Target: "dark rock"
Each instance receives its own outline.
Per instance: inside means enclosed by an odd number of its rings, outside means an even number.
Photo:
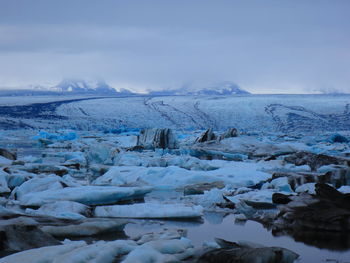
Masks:
[[[130,147],[125,150],[128,151],[134,151],[141,152],[146,149],[144,148],[146,147],[139,145],[135,145],[137,146]]]
[[[46,233],[50,234],[55,237],[59,238],[66,237],[82,237],[93,236],[107,237],[109,233],[114,240],[117,235],[121,237],[125,237],[125,234],[123,230],[125,226],[130,221],[122,219],[98,218],[88,218],[84,220],[76,222],[61,222],[57,224],[50,224],[41,226],[41,230]]]
[[[315,189],[316,193],[319,198],[328,200],[338,207],[349,209],[350,212],[350,194],[344,194],[340,192],[331,186],[327,184],[321,183],[319,183],[315,185]]]
[[[0,228],[0,246],[1,250],[19,251],[46,246],[55,245],[62,244],[50,235],[44,232],[37,228],[37,226],[31,225],[8,225]]]
[[[278,159],[277,158],[277,156],[273,155],[270,156],[264,159],[264,161],[270,161]]]
[[[272,202],[275,204],[287,204],[292,201],[292,200],[289,195],[285,195],[280,193],[274,193],[272,196]]]
[[[225,187],[224,183],[221,181],[215,181],[217,182],[205,183],[200,183],[192,185],[185,186],[184,189],[184,195],[189,195],[204,194],[204,191],[208,191],[214,188],[216,188],[221,189]]]
[[[176,139],[171,129],[163,128],[159,129],[147,129],[141,130],[140,134],[138,137],[137,142],[137,146],[141,146],[148,149],[152,148],[171,149],[175,149],[176,147]]]
[[[25,171],[29,172],[37,174],[45,173],[46,174],[51,174],[53,173],[59,176],[62,176],[69,173],[69,171],[66,166],[50,165],[41,164],[38,164],[34,165]]]
[[[235,207],[235,203],[234,203],[225,196],[223,194],[223,199],[227,202],[221,203],[217,203],[216,205],[221,208],[234,209],[235,209],[236,205]]]
[[[316,154],[308,152],[299,152],[292,154],[284,158],[285,162],[292,163],[298,166],[305,165],[309,165],[312,171],[316,171],[319,167],[326,165],[335,164],[341,164],[345,163],[346,160],[339,158],[322,154]]]
[[[284,172],[279,172],[273,173],[272,179],[266,180],[269,182],[276,178],[283,177],[288,177],[288,182],[294,192],[297,187],[302,185],[306,183],[324,183],[331,184],[337,188],[341,186],[349,184],[349,168],[345,166],[335,166],[334,169],[325,173],[309,172],[288,173]]]
[[[279,247],[265,247],[257,244],[247,243],[245,244],[226,241],[227,240],[216,239],[216,241],[220,246],[221,248],[211,250],[205,253],[199,258],[198,262],[205,263],[241,263],[264,262],[268,263],[270,262],[289,263],[293,263],[299,256],[299,255],[287,249]]]
[[[260,202],[248,200],[244,200],[245,203],[249,206],[255,209],[272,209],[276,208],[276,205],[271,203],[265,202]]]
[[[350,231],[350,194],[345,194],[341,193],[329,185],[319,183],[315,185],[316,195],[314,196],[306,194],[301,194],[298,196],[290,196],[291,201],[280,209],[281,211],[274,222],[275,229],[291,229],[294,231],[303,231],[303,229],[310,229],[322,231]]]
[[[194,157],[201,159],[208,160],[219,159],[217,160],[237,161],[243,161],[246,157],[245,155],[237,153],[233,153],[221,151],[213,150],[208,149],[202,146],[196,145],[197,146],[191,148],[189,154]],[[215,141],[210,141],[213,142]]]
[[[69,164],[62,164],[62,166],[73,169],[80,170],[81,166],[81,164],[79,163],[73,163]]]
[[[9,151],[3,148],[0,148],[0,156],[2,156],[10,160],[15,160],[17,159],[17,155],[16,154]]]
[[[236,137],[238,136],[238,132],[237,129],[233,128],[229,128],[226,132],[219,136],[219,140],[222,140],[226,138]]]
[[[329,138],[329,140],[330,142],[335,143],[347,143],[350,141],[347,138],[339,134],[335,134],[333,135]]]
[[[196,140],[197,143],[201,143],[214,140],[216,139],[216,135],[213,132],[212,128],[210,128],[206,130],[203,134],[199,136]]]
[[[54,143],[52,140],[47,139],[43,138],[39,138],[38,140],[38,144],[43,147],[45,147]]]

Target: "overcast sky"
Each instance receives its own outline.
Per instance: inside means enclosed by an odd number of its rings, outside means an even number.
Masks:
[[[115,87],[131,88],[137,90],[175,88],[190,84],[201,85],[229,80],[254,93],[311,93],[321,90],[350,92],[350,0],[247,0],[237,1],[173,0],[145,1],[121,0],[0,0],[0,87],[12,87],[33,84],[52,85],[65,78],[103,79]]]

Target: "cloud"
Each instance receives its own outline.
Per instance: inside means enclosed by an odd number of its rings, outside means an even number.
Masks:
[[[173,2],[163,1],[131,2],[102,0],[98,5],[95,1],[60,1],[53,3],[38,0],[34,4],[19,0],[11,2],[0,1],[0,56],[0,86],[14,86],[30,84],[55,83],[66,77],[85,78],[102,78],[113,85],[125,85],[145,90],[152,89],[177,88],[187,82],[201,83],[230,80],[253,92],[261,93],[265,92],[284,93],[313,92],[321,87],[331,85],[342,91],[350,89],[347,85],[350,79],[350,55],[348,51],[350,36],[346,33],[350,24],[347,17],[350,4],[346,1],[335,0],[339,5],[332,4],[327,1],[306,1],[302,3],[267,1],[252,1],[251,5],[244,1],[183,1]]]

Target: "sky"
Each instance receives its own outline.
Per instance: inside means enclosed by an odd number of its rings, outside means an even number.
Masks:
[[[224,81],[231,81],[253,93],[293,93],[350,92],[350,0],[213,0],[209,1],[203,0],[126,0],[0,0],[0,88],[22,87],[28,85],[55,85],[64,78],[95,79],[102,79],[116,88],[127,88],[137,91],[181,88],[183,86],[203,86]]]

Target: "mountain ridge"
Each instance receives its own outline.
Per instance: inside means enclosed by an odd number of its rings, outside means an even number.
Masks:
[[[235,83],[227,81],[199,87],[187,86],[176,89],[165,89],[158,91],[148,90],[148,93],[139,93],[124,89],[115,89],[104,81],[88,81],[76,79],[65,79],[56,85],[48,87],[42,86],[41,85],[35,86],[31,85],[23,89],[16,89],[0,90],[0,95],[5,96],[18,96],[25,95],[23,96],[46,95],[100,95],[123,96],[141,95],[150,96],[163,96],[180,95],[184,96],[188,95],[197,96],[203,95],[204,96],[218,96],[225,95],[223,96],[238,95],[247,95],[252,94],[241,88]]]

